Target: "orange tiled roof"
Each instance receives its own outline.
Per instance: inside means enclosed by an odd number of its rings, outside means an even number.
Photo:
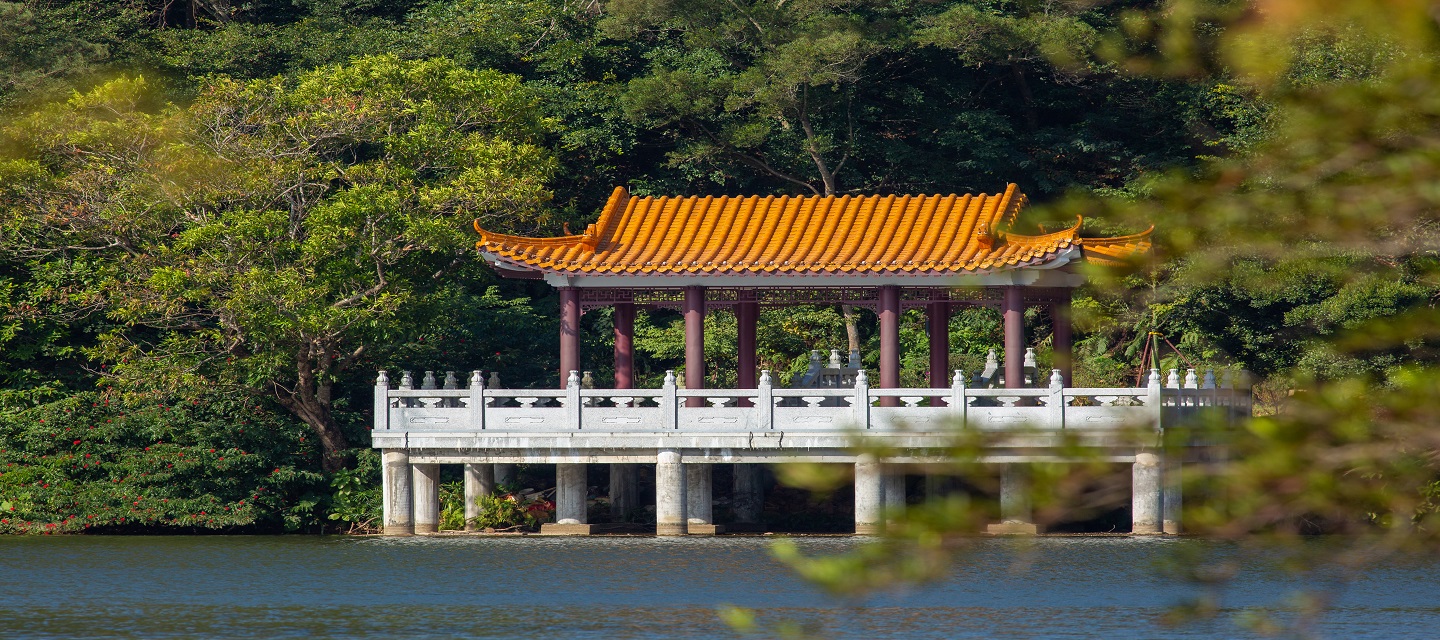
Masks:
[[[1011,224],[1028,200],[1013,183],[1001,194],[962,195],[798,197],[783,196],[701,197],[631,197],[623,187],[616,188],[597,221],[582,234],[550,238],[528,238],[489,232],[474,224],[481,237],[476,248],[510,267],[573,275],[643,274],[648,275],[831,275],[984,273],[1046,263],[1079,246],[1097,262],[1116,263],[1149,250],[1149,232],[1115,239],[1083,239],[1078,235],[1079,221],[1069,229],[1036,236],[1014,234],[998,227]]]

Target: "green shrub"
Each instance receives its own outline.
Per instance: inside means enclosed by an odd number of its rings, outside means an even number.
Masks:
[[[8,406],[0,409],[0,533],[148,532],[213,530],[280,531],[321,530],[320,517],[331,498],[324,476],[318,473],[318,449],[308,430],[290,417],[248,397],[217,392],[176,403],[172,400],[120,401],[95,392],[83,392],[34,406]]]
[[[382,515],[381,473],[379,452],[373,449],[352,449],[355,462],[355,467],[337,472],[331,479],[332,494],[329,509],[328,519],[348,525],[344,532],[354,534],[372,533],[379,531]]]

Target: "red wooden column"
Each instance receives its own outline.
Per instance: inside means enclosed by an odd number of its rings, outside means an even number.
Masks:
[[[878,309],[880,336],[879,381],[879,388],[898,388],[900,384],[900,355],[899,334],[900,298],[898,286],[889,285],[878,288]],[[898,406],[898,398],[881,398],[880,406]]]
[[[580,302],[579,289],[574,287],[560,287],[560,366],[559,379],[561,388],[565,387],[570,371],[580,369],[580,339],[579,334],[580,312]]]
[[[687,286],[684,290],[683,312],[685,325],[685,388],[690,389],[704,388],[704,328],[705,302],[705,288],[701,286]],[[687,398],[686,406],[704,406],[702,398]]]
[[[1072,291],[1067,289],[1064,293],[1059,295],[1052,304],[1051,311],[1053,330],[1053,367],[1060,370],[1066,386],[1072,386],[1073,364],[1073,333],[1071,296]]]
[[[757,355],[756,332],[758,317],[758,303],[751,301],[739,301],[735,308],[737,323],[737,386],[742,389],[757,389],[757,373],[758,360]],[[740,406],[750,406],[749,401],[741,399]]]
[[[634,323],[636,310],[634,304],[629,302],[623,302],[613,305],[615,389],[632,389],[634,384],[634,353],[633,349]]]
[[[1024,322],[1024,305],[1023,288],[1018,286],[1006,286],[1003,291],[1002,310],[1003,322],[1005,388],[1020,388],[1024,386],[1023,371],[1023,363],[1025,351]]]
[[[949,372],[949,337],[948,330],[951,311],[949,301],[932,300],[927,306],[927,314],[929,333],[930,367],[930,383],[933,388],[948,388],[951,383]]]

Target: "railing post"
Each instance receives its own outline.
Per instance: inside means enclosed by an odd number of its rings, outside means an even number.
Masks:
[[[1147,389],[1146,404],[1153,412],[1155,422],[1155,426],[1158,430],[1162,425],[1163,400],[1159,369],[1151,368],[1147,383]]]
[[[387,430],[389,426],[389,399],[388,395],[390,382],[387,371],[380,369],[375,384],[373,406],[373,430]]]
[[[852,404],[852,416],[861,429],[869,430],[871,427],[870,403],[868,378],[865,369],[859,369],[856,374],[854,392],[854,400]]]
[[[759,413],[759,424],[762,429],[770,430],[774,429],[774,402],[772,377],[769,370],[762,370],[758,385],[758,393],[756,409]]]
[[[1049,381],[1049,396],[1047,400],[1047,407],[1055,429],[1065,429],[1064,378],[1061,369],[1053,369]]]
[[[578,370],[571,370],[567,378],[565,406],[567,414],[567,420],[571,429],[578,430],[582,428],[581,422],[580,379]]]
[[[662,387],[663,393],[660,404],[663,417],[663,428],[671,430],[678,429],[678,398],[676,390],[676,378],[673,370],[667,370]]]
[[[484,379],[480,370],[474,370],[470,376],[469,385],[469,396],[468,405],[470,412],[470,423],[473,429],[482,430],[486,429],[485,420],[485,388]]]
[[[961,427],[968,426],[968,400],[966,396],[966,383],[963,370],[956,369],[953,375],[949,403],[952,414],[958,416]]]

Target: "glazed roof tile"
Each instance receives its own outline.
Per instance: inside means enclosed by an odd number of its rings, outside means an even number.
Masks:
[[[1067,229],[1041,235],[1021,235],[999,228],[1011,225],[1028,200],[1013,183],[1001,194],[958,195],[780,196],[631,197],[623,187],[615,189],[597,221],[580,234],[549,238],[530,238],[489,232],[476,224],[478,250],[510,267],[567,275],[769,275],[976,274],[1041,265],[1078,250],[1088,261],[1110,265],[1122,264],[1150,250],[1150,231],[1117,238],[1080,238],[1078,221]]]

